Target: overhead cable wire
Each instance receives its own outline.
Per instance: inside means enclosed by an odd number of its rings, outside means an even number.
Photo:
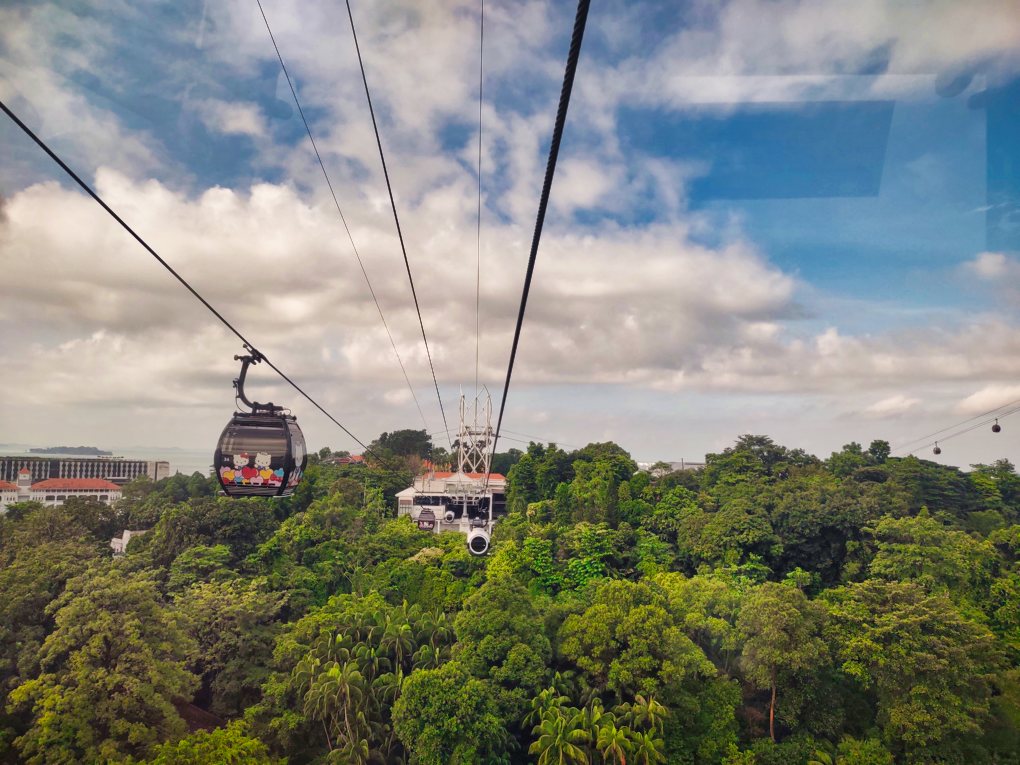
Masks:
[[[366,445],[262,353],[257,350],[254,344],[231,323],[164,259],[76,173],[0,99],[0,109],[59,166],[73,180],[119,224],[183,286],[250,350],[264,361],[270,368],[351,438],[370,454],[376,456]]]
[[[543,444],[547,444],[558,447],[563,446],[578,449],[583,448],[576,444],[567,443],[557,440],[517,433],[509,430],[504,430],[502,436],[503,440],[513,441],[517,443],[528,444],[534,443]],[[430,436],[441,435],[441,431],[435,431],[428,434]]]
[[[533,238],[504,386],[492,450],[494,454],[498,441],[523,323],[545,217],[572,89],[589,8],[590,0],[579,0],[570,44],[549,153],[545,177],[540,199]]]
[[[1020,412],[1020,405],[997,415],[993,417],[989,417],[982,421],[927,443],[912,447],[910,454],[916,451],[943,443],[957,437],[973,431],[977,429],[985,427],[994,422]]]
[[[481,257],[481,223],[482,201],[482,144],[483,110],[484,34],[484,0],[480,0],[479,47],[478,124],[477,188],[476,262],[476,343],[475,366],[475,412],[477,416],[477,403],[479,388],[480,330],[480,279]]]
[[[505,433],[517,436],[534,440],[541,443],[547,443],[559,446],[566,446],[576,448],[583,448],[577,445],[552,439],[547,439],[506,429]]]
[[[894,448],[892,452],[906,451],[919,449],[932,444],[925,444],[921,443],[936,436],[964,425],[978,419],[992,417],[994,413],[1006,408],[1020,405],[1020,398],[1004,404],[928,434],[902,443]],[[914,444],[921,444],[915,447]]]
[[[372,102],[365,68],[357,37],[350,1],[346,0],[346,5],[368,104],[383,171],[399,241],[415,307],[418,318],[426,353],[431,371],[444,425],[444,429],[449,430],[447,420],[424,325],[398,215],[380,136]]]
[[[256,0],[283,73],[286,79],[320,168],[341,221],[350,241],[353,252],[378,312],[379,316],[425,429],[428,430],[428,425],[385,317],[379,301],[342,210],[321,156],[297,94],[296,89],[285,63],[266,14],[260,0]]]

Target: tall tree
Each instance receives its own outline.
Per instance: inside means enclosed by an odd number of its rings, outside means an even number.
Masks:
[[[489,685],[483,681],[473,678],[459,662],[452,661],[437,669],[415,671],[405,680],[400,697],[393,706],[393,723],[396,733],[412,755],[413,761],[425,765],[464,764],[484,761],[503,752],[505,735]]]
[[[827,655],[827,648],[820,635],[826,610],[823,605],[809,601],[802,591],[791,585],[767,582],[752,590],[743,604],[736,624],[744,639],[741,663],[747,678],[758,687],[770,689],[769,720],[769,732],[771,739],[775,741],[775,713],[779,683],[783,676],[815,672],[824,665]]]
[[[457,615],[454,625],[457,638],[454,655],[464,668],[474,676],[491,681],[500,712],[507,726],[512,726],[523,716],[530,699],[544,687],[548,679],[547,664],[551,657],[550,642],[546,636],[542,616],[524,587],[517,580],[506,579],[487,582],[465,601],[463,610]]]
[[[185,669],[185,657],[193,647],[172,611],[162,603],[152,577],[144,573],[131,573],[116,565],[98,565],[68,582],[63,594],[47,607],[56,624],[40,650],[40,674],[17,687],[10,695],[10,706],[29,710],[32,720],[30,729],[15,742],[27,763],[106,762],[145,754],[153,745],[182,734],[186,728],[172,702],[190,698],[198,680]]]
[[[959,743],[961,736],[978,732],[989,711],[990,679],[1002,661],[988,628],[964,618],[946,596],[929,596],[919,584],[870,580],[824,593],[832,616],[827,633],[845,673],[876,693],[878,704],[878,721],[885,733],[885,741],[913,759],[937,758]]]

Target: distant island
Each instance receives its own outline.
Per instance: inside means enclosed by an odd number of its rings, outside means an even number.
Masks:
[[[29,452],[39,454],[58,454],[79,455],[102,456],[112,456],[112,452],[99,449],[95,447],[87,446],[80,446],[74,447],[60,446],[58,447],[36,448],[30,448]]]

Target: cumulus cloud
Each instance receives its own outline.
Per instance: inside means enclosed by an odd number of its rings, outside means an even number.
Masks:
[[[919,398],[898,394],[879,400],[864,409],[864,414],[876,417],[882,418],[904,414],[914,409],[920,402]]]
[[[234,103],[213,99],[204,99],[193,104],[195,110],[201,120],[210,128],[226,134],[234,134],[261,137],[265,136],[267,131],[265,120],[258,105],[250,103]]]
[[[807,288],[733,221],[690,210],[686,186],[706,169],[682,158],[627,158],[615,125],[619,106],[681,107],[693,103],[895,98],[933,92],[940,75],[977,66],[988,79],[1020,46],[1013,4],[907,6],[867,0],[849,18],[843,3],[735,1],[696,5],[685,27],[664,25],[649,36],[647,5],[622,3],[592,21],[603,37],[585,51],[528,309],[514,385],[545,391],[560,385],[626,387],[666,397],[679,392],[853,395],[852,410],[877,417],[916,411],[919,382],[967,388],[1008,384],[1020,371],[1020,328],[994,315],[948,320],[921,330],[892,327],[853,334],[826,315],[819,327],[802,304]],[[184,276],[282,368],[372,432],[413,423],[417,415],[351,247],[289,101],[261,17],[247,0],[227,0],[179,27],[158,30],[178,47],[151,51],[161,75],[159,93],[121,58],[132,39],[51,4],[0,9],[4,99],[20,110],[34,103],[44,138],[61,140],[106,199]],[[37,417],[55,407],[85,407],[97,420],[112,411],[162,412],[162,427],[173,428],[189,409],[228,407],[239,343],[89,200],[53,181],[29,145],[2,170],[7,199],[0,228],[0,359],[5,379],[4,416]],[[439,382],[448,393],[474,377],[477,60],[477,7],[467,0],[433,3],[395,0],[356,8],[362,45]],[[487,7],[481,302],[481,378],[497,387],[505,371],[559,86],[571,8],[534,0]],[[431,379],[390,213],[344,8],[341,4],[275,0],[265,5],[396,345],[422,402],[431,397]],[[249,149],[242,183],[206,181],[186,139],[189,119]],[[967,268],[978,279],[1016,282],[1017,263],[1002,253],[982,253]],[[295,399],[263,370],[252,377],[269,398]],[[121,23],[156,24],[129,6],[114,7]],[[559,417],[559,403],[538,401],[530,421]]]
[[[851,19],[844,3],[807,0],[733,0],[719,4],[695,3],[696,10],[685,14],[684,24],[663,35],[650,60],[644,51],[622,58],[617,66],[599,71],[599,86],[593,90],[633,104],[674,105],[905,97],[923,90],[931,94],[935,84],[933,75],[969,75],[978,70],[992,77],[1012,70],[1020,50],[1020,14],[1009,0],[989,0],[964,6],[948,3],[907,4],[873,0],[856,3]],[[637,39],[647,35],[648,6],[641,6],[625,17],[631,25],[614,21],[614,32]]]
[[[1004,277],[1020,275],[1020,264],[1002,253],[992,252],[983,252],[974,257],[971,261],[965,262],[964,268],[979,278],[986,280],[1000,279]]]
[[[1014,403],[1020,400],[1020,385],[997,384],[984,387],[969,395],[958,403],[955,409],[958,413],[968,415],[978,414],[998,409],[1008,404]]]

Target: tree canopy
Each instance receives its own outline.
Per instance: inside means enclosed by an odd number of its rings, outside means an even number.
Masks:
[[[239,763],[658,763],[727,765],[1009,765],[1020,750],[1020,477],[1006,459],[962,470],[911,457],[893,457],[886,442],[848,443],[823,460],[760,435],[746,435],[706,460],[705,469],[677,471],[662,463],[644,472],[617,443],[594,443],[573,451],[538,442],[496,457],[508,477],[508,512],[495,527],[491,555],[474,558],[458,533],[428,533],[395,512],[393,497],[425,458],[438,456],[424,431],[397,430],[374,441],[384,459],[345,465],[329,447],[317,451],[296,493],[280,501],[217,497],[214,481],[200,475],[133,481],[115,505],[80,500],[58,507],[16,502],[0,520],[0,763]],[[112,558],[108,538],[124,528],[148,529],[122,557]]]

